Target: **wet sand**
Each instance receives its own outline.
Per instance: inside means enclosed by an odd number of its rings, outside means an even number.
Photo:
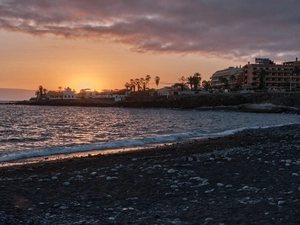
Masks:
[[[107,155],[100,155],[50,161],[45,160],[38,163],[0,168],[0,224],[161,224],[296,224],[300,224],[300,177],[300,124],[282,127],[254,130],[246,130],[231,136],[173,144],[145,150]]]

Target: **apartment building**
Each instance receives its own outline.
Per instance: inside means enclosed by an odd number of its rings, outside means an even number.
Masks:
[[[281,64],[276,64],[272,61],[267,58],[256,58],[255,63],[249,63],[242,67],[243,78],[243,82],[242,86],[245,88],[261,89],[262,87],[271,90],[300,90],[300,73],[299,71],[300,63],[297,58],[293,61],[285,62]]]
[[[241,66],[237,67],[231,67],[221,70],[217,71],[212,75],[210,79],[211,79],[211,85],[214,87],[219,87],[223,86],[223,84],[220,79],[221,78],[226,78],[229,84],[236,84],[238,80],[238,77],[242,71],[242,70]]]

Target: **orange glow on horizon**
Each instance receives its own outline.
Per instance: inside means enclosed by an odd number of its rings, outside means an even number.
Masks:
[[[99,79],[92,76],[86,75],[81,75],[83,76],[79,76],[75,77],[68,81],[69,87],[76,90],[76,92],[80,92],[80,90],[85,89],[89,89],[93,91],[95,90],[100,92],[103,89],[100,89],[101,84]]]

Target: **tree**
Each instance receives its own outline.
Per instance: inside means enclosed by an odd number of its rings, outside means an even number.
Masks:
[[[38,89],[35,94],[37,95],[37,100],[41,100],[43,97],[44,92],[43,91],[44,89],[42,85],[41,84],[38,88]]]
[[[193,89],[193,85],[194,81],[193,82],[194,78],[193,76],[189,76],[187,79],[189,84],[190,84],[190,89],[192,90]]]
[[[135,80],[135,84],[137,88],[138,91],[140,91],[141,87],[141,83],[139,78],[136,78]]]
[[[155,79],[155,83],[157,87],[158,90],[158,86],[160,81],[160,77],[158,76],[156,76]]]
[[[45,97],[47,93],[47,89],[45,88],[43,88],[43,94]]]
[[[179,77],[178,79],[181,89],[182,92],[184,89],[184,87],[187,82],[187,78],[186,78],[183,76]]]
[[[267,74],[265,70],[264,69],[260,69],[259,76],[258,74],[259,78],[259,89],[261,90],[265,89],[265,82],[266,74]]]
[[[223,77],[220,77],[218,78],[221,83],[223,88],[226,89],[229,87],[229,84],[227,79]]]
[[[35,93],[36,97],[37,95],[37,99],[38,101],[40,97],[39,94],[40,93],[38,89]]]
[[[211,87],[211,82],[209,81],[203,80],[202,82],[202,86],[207,92]]]
[[[233,75],[232,74],[229,78],[231,87],[233,87],[234,84],[236,80],[236,77]]]
[[[147,90],[146,89],[147,82],[146,79],[142,78],[139,79],[139,80],[143,91]]]
[[[192,82],[193,81],[194,90],[197,90],[198,85],[200,84],[201,78],[201,74],[199,73],[195,73],[193,76]]]
[[[145,81],[146,79],[146,85],[148,85],[148,90],[149,88],[149,84],[151,77],[150,75],[146,75]]]
[[[135,81],[132,79],[130,79],[130,90],[135,92]]]
[[[39,88],[39,93],[41,99],[43,96],[43,86],[40,85]]]
[[[129,82],[126,82],[124,85],[127,90],[129,90],[131,86]]]

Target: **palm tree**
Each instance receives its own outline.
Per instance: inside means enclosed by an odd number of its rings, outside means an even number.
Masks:
[[[135,93],[135,81],[132,79],[130,79],[130,86],[131,92],[133,90]]]
[[[35,93],[36,97],[37,95],[37,99],[38,101],[40,97],[40,93],[38,89]]]
[[[146,89],[147,82],[144,78],[140,78],[139,81],[141,85],[143,91],[147,90]]]
[[[45,88],[43,90],[43,95],[46,96],[48,90]]]
[[[190,84],[191,91],[193,89],[193,85],[194,81],[193,82],[194,78],[193,76],[189,76],[187,79],[189,84]]]
[[[43,96],[43,86],[41,84],[39,87],[39,94],[42,99]]]
[[[178,78],[180,84],[181,90],[182,92],[184,89],[184,87],[187,81],[187,80],[188,79],[183,76],[182,76]]]
[[[201,80],[201,74],[199,73],[195,73],[192,80],[193,82],[194,90],[197,90],[197,88]]]
[[[141,88],[140,83],[141,85],[140,80],[141,79],[136,78],[135,81],[135,85],[137,86],[137,90],[140,91]]]
[[[149,84],[151,77],[150,75],[146,75],[145,81],[146,79],[146,85],[148,85],[148,90],[149,88]]]
[[[158,86],[160,81],[160,77],[158,76],[156,76],[155,78],[155,82],[158,90]]]
[[[203,80],[202,83],[202,87],[207,91],[211,86],[211,82],[209,81]]]
[[[228,88],[229,84],[228,85],[228,80],[227,79],[223,77],[220,77],[218,78],[219,80],[222,84],[223,88],[226,88],[224,89]]]
[[[233,86],[236,80],[236,77],[233,75],[232,75],[229,77],[231,86]]]
[[[263,69],[261,69],[259,73],[259,82],[260,80],[259,85],[259,89],[261,89],[261,90],[265,88],[265,82],[266,74],[267,74],[265,70]]]
[[[126,82],[124,85],[127,90],[129,90],[129,89],[131,86],[129,82]]]

